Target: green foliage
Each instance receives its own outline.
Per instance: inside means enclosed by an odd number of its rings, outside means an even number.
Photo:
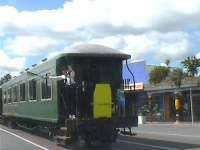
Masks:
[[[10,80],[12,77],[10,74],[6,74],[5,76],[1,77],[0,81],[0,85],[1,85]]]
[[[154,84],[160,83],[162,81],[167,77],[169,72],[169,68],[161,66],[158,66],[154,68],[150,73],[150,82]]]
[[[187,71],[190,76],[194,77],[198,72],[198,67],[200,67],[200,59],[198,59],[194,56],[190,57],[188,57],[183,61],[181,63]]]
[[[184,77],[184,74],[182,69],[180,68],[175,68],[177,69],[172,69],[174,70],[170,73],[169,77],[170,75],[170,78],[178,88],[179,87],[181,86],[181,82]]]

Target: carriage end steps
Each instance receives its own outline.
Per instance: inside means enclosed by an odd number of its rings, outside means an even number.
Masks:
[[[71,138],[66,136],[57,136],[57,144],[60,145],[64,146],[68,144],[69,143]]]
[[[66,135],[68,135],[68,131],[67,127],[60,127],[59,134],[56,138],[57,140],[57,144],[60,145],[64,146],[68,144],[69,142],[70,144],[70,140],[72,138]]]

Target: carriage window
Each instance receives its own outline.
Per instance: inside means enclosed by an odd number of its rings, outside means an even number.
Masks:
[[[41,82],[42,95],[42,99],[50,99],[51,97],[51,80],[47,79],[43,80]]]
[[[21,84],[20,85],[20,101],[25,101],[25,83]]]
[[[13,88],[13,102],[17,102],[18,100],[17,101],[18,97],[18,87],[16,86],[14,87]]]
[[[3,93],[3,101],[5,105],[7,102],[7,96],[6,98],[7,95],[5,90]]]
[[[12,93],[11,89],[8,89],[7,95],[8,97],[7,96],[8,102],[9,103],[13,102],[12,101],[11,97],[12,99]]]
[[[36,100],[36,80],[32,79],[34,80],[30,80],[29,83],[29,99],[32,100]]]

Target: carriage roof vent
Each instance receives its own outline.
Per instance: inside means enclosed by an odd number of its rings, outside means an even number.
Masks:
[[[26,68],[25,71],[28,71],[29,69],[30,68]]]
[[[46,58],[45,58],[40,61],[44,62],[48,59]]]
[[[38,66],[37,65],[37,64],[33,64],[32,67]]]

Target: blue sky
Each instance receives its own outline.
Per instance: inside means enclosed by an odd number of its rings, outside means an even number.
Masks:
[[[117,0],[69,0],[71,1],[62,0],[0,0],[0,76],[9,73],[14,75],[35,63],[39,63],[41,59],[45,57],[50,58],[74,46],[82,44],[99,44],[121,50],[122,51],[131,54],[133,60],[142,59],[146,60],[146,64],[162,64],[166,59],[170,59],[172,66],[179,66],[180,62],[188,56],[194,55],[200,58],[200,51],[199,47],[200,39],[200,0],[148,0]]]
[[[54,9],[62,7],[63,5],[66,1],[67,0],[0,0],[0,5],[10,5],[15,7],[19,10],[21,11],[26,10],[31,11],[45,9]]]

